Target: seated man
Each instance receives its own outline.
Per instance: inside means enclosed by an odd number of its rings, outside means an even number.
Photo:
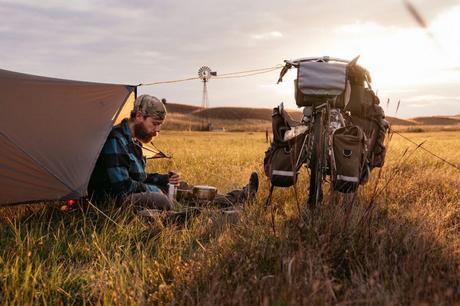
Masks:
[[[142,154],[142,143],[149,143],[159,132],[166,115],[165,105],[155,97],[147,95],[141,95],[136,99],[129,118],[125,118],[120,124],[113,127],[104,145],[91,176],[88,188],[90,198],[97,201],[102,201],[108,198],[115,198],[119,206],[131,203],[137,206],[145,208],[155,208],[165,210],[171,210],[171,201],[166,195],[168,183],[178,186],[181,182],[180,176],[173,172],[169,174],[145,173],[145,160]],[[241,190],[235,190],[225,195],[216,196],[214,203],[221,207],[225,207],[242,202],[255,197],[258,187],[258,178],[257,173],[253,172],[250,177],[249,184]]]

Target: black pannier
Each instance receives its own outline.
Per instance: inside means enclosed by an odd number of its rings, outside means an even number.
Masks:
[[[347,193],[356,191],[361,181],[361,175],[364,169],[364,163],[366,156],[366,137],[363,131],[357,126],[348,126],[337,129],[333,134],[333,154],[336,172],[333,175],[333,182],[334,190],[341,192]]]
[[[351,115],[356,116],[354,115],[365,117],[370,109],[376,104],[379,104],[379,100],[370,85],[371,79],[368,71],[362,67],[356,64],[355,58],[347,67],[347,74],[348,80],[350,84],[350,98],[348,104],[345,105],[344,110],[346,111],[350,111]]]
[[[265,173],[270,179],[271,185],[279,187],[289,187],[295,184],[297,177],[299,169],[295,166],[296,162],[296,145],[295,142],[293,147],[285,146],[271,146],[267,152],[266,150],[264,161],[264,167]],[[299,147],[300,149],[301,144],[300,142]]]
[[[367,137],[368,159],[370,168],[378,167],[382,167],[384,164],[386,152],[385,141],[385,137],[389,127],[389,123],[384,119],[385,117],[383,109],[378,105],[373,105],[372,107],[368,108],[366,117],[353,116],[351,119],[352,124],[359,126],[365,133]]]
[[[298,161],[303,141],[305,137],[304,132],[287,141],[284,140],[284,135],[295,123],[285,111],[281,107],[276,107],[273,109],[272,118],[273,142],[269,148],[265,153],[264,162],[264,171],[267,177],[270,178],[271,184],[278,187],[288,187],[294,185],[296,181],[299,168]]]
[[[376,104],[379,104],[379,100],[371,88],[368,88],[363,85],[353,84],[351,87],[351,93],[349,102],[344,109],[352,114],[352,116],[366,116],[372,106]]]

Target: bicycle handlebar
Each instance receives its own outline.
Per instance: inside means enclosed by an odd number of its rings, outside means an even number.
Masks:
[[[300,63],[302,62],[317,61],[315,62],[322,61],[327,63],[331,61],[336,62],[347,64],[354,63],[355,65],[357,61],[359,57],[359,56],[352,60],[348,60],[332,57],[326,56],[322,56],[324,57],[309,57],[292,60],[284,60],[285,64],[280,73],[280,75],[277,83],[283,82],[282,81],[283,77],[287,72],[287,71],[293,67],[298,68]],[[369,77],[369,83],[370,81],[370,75]],[[362,69],[364,68],[359,68]]]
[[[348,64],[351,61],[347,60],[333,57],[326,56],[322,56],[324,57],[309,57],[292,60],[284,60],[285,63],[293,66],[297,66],[298,64],[302,62],[313,61],[322,61],[327,62],[332,61],[346,63]]]

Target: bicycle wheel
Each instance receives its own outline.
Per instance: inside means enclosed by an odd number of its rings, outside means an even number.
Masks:
[[[323,178],[323,169],[325,161],[325,141],[324,134],[326,131],[324,127],[325,116],[324,111],[320,111],[314,115],[313,134],[313,138],[312,153],[310,162],[309,166],[310,170],[310,181],[309,188],[308,207],[312,209],[316,208],[322,200],[323,196],[322,188]]]

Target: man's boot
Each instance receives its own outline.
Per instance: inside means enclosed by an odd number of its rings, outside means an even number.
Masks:
[[[252,200],[255,199],[257,191],[258,191],[259,184],[259,180],[257,172],[252,172],[250,176],[249,181],[247,187],[248,196],[248,200]]]

